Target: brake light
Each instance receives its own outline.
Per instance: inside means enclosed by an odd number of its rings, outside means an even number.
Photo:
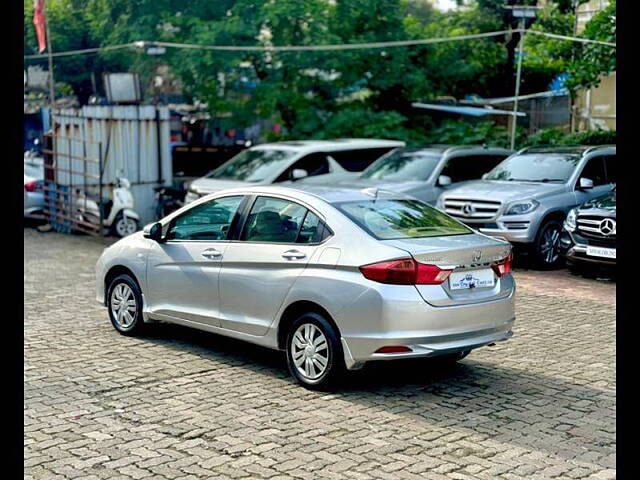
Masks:
[[[25,191],[30,192],[32,192],[41,191],[43,187],[42,186],[41,182],[35,180],[25,183],[24,186]]]
[[[508,256],[496,264],[492,265],[492,268],[495,272],[498,277],[505,275],[511,272],[512,268],[512,263],[513,255],[511,251]]]
[[[360,267],[360,270],[365,278],[378,282],[388,284],[410,285],[421,284],[432,284],[437,285],[443,283],[448,277],[452,270],[444,270],[437,266],[418,263],[412,258],[403,258],[396,260],[381,262]]]

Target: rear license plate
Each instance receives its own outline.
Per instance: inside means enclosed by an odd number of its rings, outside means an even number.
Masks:
[[[481,269],[479,270],[457,272],[453,272],[449,277],[449,285],[452,290],[467,289],[475,288],[492,287],[494,286],[494,273],[492,269]]]
[[[616,249],[612,248],[596,247],[588,246],[586,252],[588,256],[593,256],[607,258],[616,259]]]

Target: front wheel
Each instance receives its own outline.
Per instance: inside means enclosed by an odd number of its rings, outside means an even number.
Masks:
[[[306,388],[314,390],[327,390],[336,385],[344,373],[345,368],[341,344],[337,333],[332,325],[322,316],[316,313],[310,312],[302,315],[294,321],[289,331],[286,342],[286,348],[287,362],[290,372],[299,383]]]
[[[145,328],[142,316],[142,297],[140,289],[135,280],[128,275],[124,274],[118,276],[110,282],[107,292],[107,305],[110,319],[115,329],[123,335],[132,336],[140,334]]]
[[[536,262],[541,268],[550,269],[557,267],[561,263],[561,258],[559,250],[559,241],[562,228],[562,224],[555,220],[549,220],[542,225],[539,231],[534,244],[534,253]]]
[[[125,237],[134,233],[139,229],[138,221],[130,217],[125,217],[121,212],[117,214],[115,219],[111,230],[114,235],[121,238]]]

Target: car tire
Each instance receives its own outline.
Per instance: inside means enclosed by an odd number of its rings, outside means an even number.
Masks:
[[[533,247],[533,251],[537,267],[544,269],[553,269],[558,267],[562,261],[562,258],[559,251],[559,239],[563,228],[561,222],[554,220],[547,220],[540,228],[537,234]]]
[[[309,312],[301,315],[294,321],[288,331],[285,348],[288,368],[295,379],[307,389],[325,391],[330,390],[338,384],[346,370],[341,342],[337,331],[326,318],[316,312]]]
[[[124,274],[114,277],[109,286],[107,292],[107,305],[109,317],[114,328],[120,333],[127,336],[135,336],[139,335],[144,331],[146,326],[143,320],[142,311],[142,295],[139,287],[136,281],[128,275]]]
[[[138,221],[132,218],[128,217],[125,219],[124,215],[120,211],[117,215],[114,220],[111,230],[112,235],[117,236],[115,237],[123,238],[134,233],[139,230],[139,226]]]

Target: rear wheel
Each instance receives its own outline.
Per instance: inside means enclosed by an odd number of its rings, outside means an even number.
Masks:
[[[291,373],[303,387],[314,390],[328,390],[337,384],[345,370],[342,350],[338,334],[330,323],[323,316],[313,312],[308,312],[297,318],[290,327],[286,342],[287,363]]]
[[[562,259],[559,250],[559,240],[562,229],[562,225],[559,221],[553,220],[549,220],[542,225],[539,231],[534,244],[534,253],[537,265],[542,268],[549,269],[557,267],[560,263]]]
[[[134,219],[130,217],[125,217],[122,213],[118,213],[114,221],[112,228],[112,233],[116,236],[121,238],[125,237],[134,233],[138,230],[138,222]]]

